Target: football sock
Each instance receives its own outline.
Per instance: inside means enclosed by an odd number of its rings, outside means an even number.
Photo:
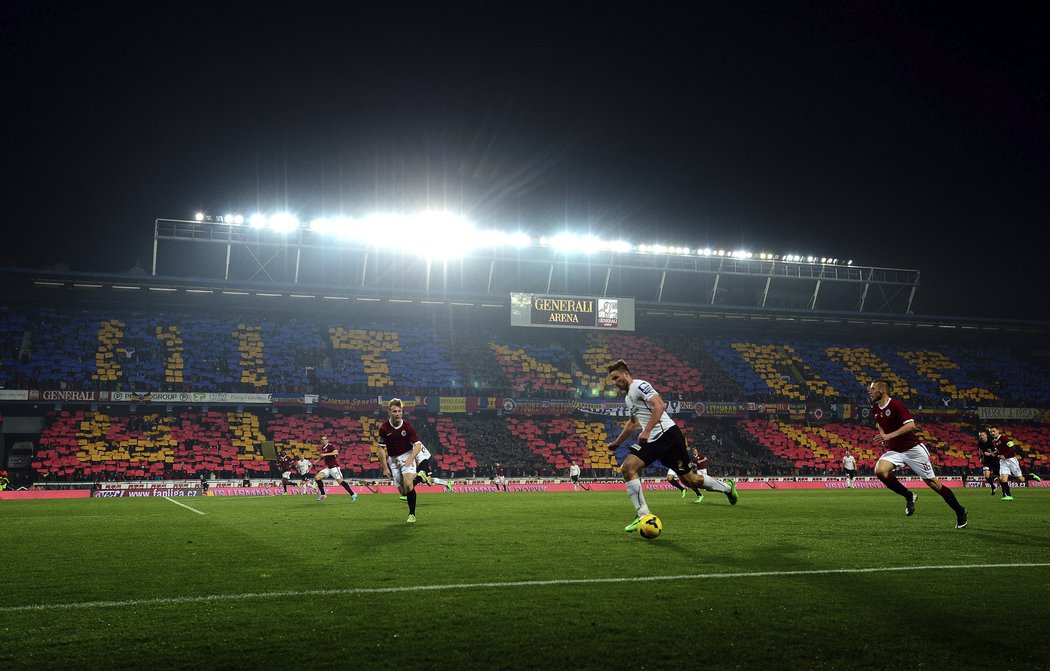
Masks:
[[[889,475],[883,482],[887,488],[908,500],[911,500],[912,494],[895,476]]]
[[[288,487],[288,481],[283,479],[282,484],[283,490],[286,494],[287,493]]]
[[[409,508],[410,514],[414,515],[415,513],[416,500],[417,494],[414,488],[408,492],[407,497]]]
[[[354,493],[353,491],[347,483],[347,482],[344,481],[339,483],[342,488],[352,495]]]
[[[413,485],[417,485],[425,482],[423,479],[418,473],[413,481]]]
[[[318,481],[315,481],[318,488],[320,494],[325,494],[325,490],[323,482],[320,480],[316,480]]]
[[[949,487],[942,485],[942,486],[938,493],[955,512],[960,514],[963,512],[963,508],[959,503],[955,495]]]
[[[672,486],[679,490],[684,490],[685,489],[681,483],[677,480],[673,479],[669,481]]]
[[[650,513],[643,492],[641,480],[636,478],[626,483],[628,494],[636,510],[639,517]]]
[[[729,491],[729,487],[727,486],[721,481],[706,475],[703,476],[702,488],[712,491],[721,492]]]
[[[1010,496],[1010,487],[1008,483],[1009,482],[1001,481],[1000,485],[1001,487],[1003,497],[1004,496]]]

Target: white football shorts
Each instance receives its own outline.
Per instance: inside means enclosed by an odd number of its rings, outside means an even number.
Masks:
[[[412,482],[416,473],[416,465],[415,461],[408,463],[405,461],[411,456],[411,452],[407,452],[401,455],[388,457],[388,464],[393,482],[400,488],[408,475],[407,481]]]
[[[1023,477],[1018,461],[1016,457],[1012,457],[1008,459],[1000,459],[1000,476],[1013,476],[1019,478]]]
[[[904,452],[888,451],[879,457],[880,461],[884,460],[890,462],[898,469],[907,465],[913,473],[924,479],[932,479],[936,477],[933,469],[928,450],[923,444],[919,444]]]
[[[343,479],[341,472],[340,467],[336,466],[337,467],[325,468],[318,472],[318,477],[321,478],[330,477],[338,481]]]

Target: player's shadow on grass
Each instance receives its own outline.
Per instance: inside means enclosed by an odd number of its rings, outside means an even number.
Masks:
[[[422,523],[409,524],[402,517],[392,519],[390,523],[378,531],[374,527],[362,529],[356,534],[351,530],[344,535],[348,547],[361,547],[366,545],[373,548],[399,545],[403,543],[418,542],[418,525]]]
[[[1005,544],[1023,547],[1030,547],[1034,546],[1050,548],[1050,536],[1039,536],[1028,534],[1019,534],[1013,531],[1001,531],[976,528],[971,524],[969,528],[965,531],[968,535],[977,537],[996,544]]]

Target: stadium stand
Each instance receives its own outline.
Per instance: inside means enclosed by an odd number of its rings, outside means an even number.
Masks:
[[[33,464],[52,478],[159,478],[221,472],[233,476],[268,473],[273,466],[259,452],[263,440],[273,440],[279,452],[315,457],[318,436],[327,432],[340,448],[344,466],[358,477],[378,477],[379,467],[373,448],[382,397],[418,396],[421,407],[414,418],[443,469],[456,474],[489,472],[498,460],[516,475],[563,474],[572,459],[596,474],[612,474],[628,447],[610,453],[604,445],[619,433],[622,419],[577,413],[530,415],[501,414],[503,398],[595,398],[615,405],[604,367],[621,356],[669,400],[818,404],[835,412],[824,424],[796,416],[733,418],[678,417],[688,440],[712,459],[712,472],[719,475],[840,473],[843,450],[852,449],[865,470],[878,458],[869,443],[871,423],[855,419],[866,404],[865,385],[873,376],[886,377],[909,407],[929,413],[919,416],[920,434],[933,451],[939,472],[958,473],[980,467],[972,445],[978,406],[1033,408],[1050,407],[1050,375],[1040,353],[996,343],[870,340],[866,342],[838,333],[786,338],[754,333],[698,335],[688,330],[653,335],[584,331],[552,333],[543,329],[515,329],[494,321],[454,332],[438,318],[421,324],[391,319],[332,320],[327,317],[110,309],[8,307],[0,313],[0,383],[5,389],[54,390],[357,394],[376,399],[376,413],[351,415],[337,410],[251,409],[232,404],[219,408],[150,405],[146,414],[131,407],[48,403],[35,411],[49,414]],[[1050,461],[1050,432],[1044,424],[1013,422],[1006,430],[1020,442],[1022,456],[1038,471]],[[492,396],[485,410],[444,414],[427,397]],[[850,414],[840,421],[838,403],[853,406]]]

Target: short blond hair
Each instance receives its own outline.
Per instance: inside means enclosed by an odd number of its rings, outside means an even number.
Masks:
[[[391,399],[388,403],[388,407],[392,407],[396,406],[403,407],[403,403],[401,399],[395,397]]]

